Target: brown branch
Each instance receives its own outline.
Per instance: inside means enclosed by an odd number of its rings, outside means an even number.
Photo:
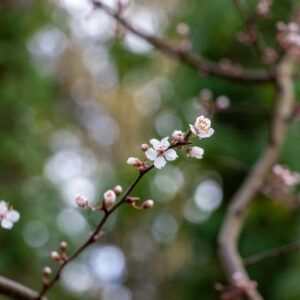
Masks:
[[[289,253],[294,252],[300,251],[300,242],[295,242],[297,243],[287,244],[289,245],[284,245],[280,247],[269,250],[256,255],[254,255],[245,259],[244,260],[244,265],[247,266],[248,266],[259,263],[260,262],[267,259]]]
[[[121,198],[112,208],[108,210],[104,209],[104,215],[100,221],[96,228],[88,239],[71,255],[68,259],[64,260],[52,279],[48,283],[43,285],[38,297],[32,299],[38,299],[36,300],[42,299],[42,296],[59,280],[61,273],[66,265],[73,260],[81,253],[91,244],[97,240],[102,228],[106,221],[113,212],[121,205],[126,202],[127,198],[130,193],[135,187],[144,175],[154,168],[154,164],[142,170],[140,168],[140,172],[137,177],[124,193]],[[186,133],[183,141],[170,145],[168,149],[174,148],[179,146],[191,144],[188,140],[191,134],[191,130],[188,130]]]
[[[186,64],[195,68],[201,72],[205,74],[212,75],[223,78],[243,82],[248,82],[261,83],[270,82],[274,80],[274,74],[269,74],[263,70],[257,70],[245,69],[240,73],[238,73],[222,69],[218,64],[204,58],[191,53],[186,52],[176,48],[170,45],[166,42],[162,40],[151,35],[149,35],[138,29],[134,27],[122,17],[121,17],[119,12],[115,11],[111,8],[100,1],[94,1],[93,3],[95,8],[100,8],[115,19],[120,24],[126,29],[137,36],[147,41],[154,47],[159,50],[163,53],[173,58],[177,59]]]
[[[24,285],[7,278],[0,276],[0,293],[7,296],[11,297],[12,299],[25,300],[31,300],[35,299],[40,296],[38,292],[31,289]],[[47,298],[42,296],[41,300],[47,300]]]
[[[68,259],[63,262],[52,279],[52,280],[47,283],[49,284],[44,285],[40,292],[39,296],[34,299],[42,299],[42,297],[55,283],[55,282],[59,280],[61,273],[64,268],[69,262],[73,260],[88,247],[88,246],[96,241],[101,230],[106,221],[109,217],[121,204],[125,203],[127,197],[144,175],[150,171],[154,166],[155,165],[152,165],[149,167],[143,171],[142,170],[134,181],[129,187],[115,206],[114,206],[109,210],[104,211],[104,215],[100,221],[96,228],[91,235],[86,241],[86,242],[79,247]]]
[[[275,105],[271,123],[270,139],[260,158],[252,169],[239,189],[234,196],[227,211],[224,222],[219,235],[219,250],[220,258],[229,281],[234,284],[232,276],[235,272],[240,272],[248,282],[250,280],[244,267],[243,262],[238,251],[238,240],[246,215],[248,206],[250,202],[259,191],[262,184],[271,168],[277,162],[282,145],[284,141],[288,126],[288,121],[292,112],[294,97],[292,82],[292,61],[287,55],[276,68],[276,79],[275,84],[276,90],[275,101]],[[259,300],[263,298],[256,289],[247,291],[248,298],[252,300]]]

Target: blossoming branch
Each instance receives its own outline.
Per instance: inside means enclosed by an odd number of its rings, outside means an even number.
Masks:
[[[43,269],[42,276],[42,282],[43,286],[39,294],[38,299],[42,299],[43,295],[59,280],[61,272],[68,263],[75,258],[91,244],[98,240],[101,236],[101,231],[104,224],[111,214],[121,205],[125,203],[138,210],[143,210],[153,207],[154,201],[150,199],[145,201],[140,205],[137,204],[140,198],[130,196],[130,194],[142,177],[153,168],[161,169],[165,166],[167,161],[173,161],[179,157],[175,149],[186,152],[187,156],[199,159],[203,158],[204,150],[197,146],[189,146],[194,143],[189,139],[197,135],[199,139],[209,137],[215,132],[211,127],[211,121],[203,116],[196,118],[195,124],[191,125],[189,130],[185,133],[179,130],[173,131],[171,144],[167,136],[160,141],[155,139],[150,139],[151,147],[147,144],[142,144],[141,149],[146,156],[141,160],[135,157],[129,157],[127,161],[128,164],[137,168],[139,173],[137,177],[122,195],[123,189],[119,184],[112,189],[107,190],[104,194],[100,205],[96,206],[90,205],[88,200],[84,195],[79,195],[74,199],[79,208],[87,208],[96,211],[103,211],[104,213],[97,226],[88,239],[70,256],[67,255],[67,242],[60,242],[60,251],[51,251],[51,258],[60,265],[56,272],[50,280],[48,278],[52,272],[51,268],[47,266]],[[154,163],[148,166],[148,160]]]

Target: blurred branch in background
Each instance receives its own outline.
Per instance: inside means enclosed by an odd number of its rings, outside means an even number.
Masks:
[[[253,44],[258,54],[258,55],[261,59],[263,62],[263,57],[265,53],[266,49],[265,43],[261,34],[257,26],[256,21],[255,15],[250,13],[243,0],[234,0],[234,2],[242,17],[245,23],[248,34],[253,36]]]
[[[273,74],[269,74],[263,70],[254,70],[242,69],[237,72],[232,68],[227,70],[224,69],[218,64],[203,58],[187,52],[176,48],[168,44],[167,42],[145,33],[134,27],[122,17],[120,11],[116,11],[100,1],[93,1],[94,7],[99,8],[103,10],[111,16],[126,29],[133,33],[139,37],[147,41],[156,48],[162,52],[187,64],[198,69],[202,73],[206,75],[211,75],[232,80],[244,82],[250,82],[259,83],[272,82],[274,78]]]
[[[39,293],[19,283],[7,278],[0,276],[0,293],[7,296],[11,297],[12,299],[25,300],[34,300],[39,298]],[[41,300],[47,300],[47,298],[42,296]]]
[[[299,252],[300,250],[300,242],[296,242],[291,244],[285,245],[260,253],[244,259],[243,261],[245,266],[250,266],[258,263],[270,258],[273,258],[282,255],[294,252]]]
[[[276,87],[275,109],[272,117],[269,141],[260,158],[232,199],[226,214],[224,222],[220,232],[219,238],[220,256],[229,280],[235,285],[235,280],[233,276],[237,272],[242,275],[249,283],[249,279],[238,250],[238,241],[247,212],[247,208],[251,201],[258,192],[266,179],[273,165],[277,162],[286,134],[294,102],[294,95],[292,81],[292,70],[293,62],[288,55],[278,66],[276,70]],[[254,300],[263,299],[255,288],[247,290],[248,298]]]

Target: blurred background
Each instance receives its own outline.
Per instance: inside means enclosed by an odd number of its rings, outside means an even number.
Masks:
[[[50,260],[50,252],[58,249],[59,242],[65,240],[69,244],[68,253],[73,252],[87,237],[99,220],[100,214],[75,207],[74,197],[79,193],[87,196],[92,204],[98,204],[105,190],[119,184],[126,188],[136,176],[136,170],[125,163],[129,156],[144,157],[139,145],[153,138],[161,138],[170,135],[174,129],[186,130],[204,108],[202,100],[217,101],[229,108],[211,116],[215,133],[211,138],[196,143],[205,149],[205,159],[195,160],[182,156],[161,170],[153,170],[139,184],[132,195],[155,200],[154,209],[140,212],[126,206],[117,211],[105,226],[106,235],[65,268],[61,280],[48,294],[49,299],[155,300],[170,299],[219,299],[219,293],[213,288],[216,282],[226,283],[217,254],[216,240],[228,202],[259,155],[267,139],[268,127],[274,92],[271,85],[236,83],[212,77],[206,77],[196,71],[157,52],[148,44],[129,33],[116,35],[117,24],[102,11],[94,10],[88,0],[1,0],[0,8],[0,198],[11,203],[21,214],[21,218],[11,231],[0,229],[0,273],[37,289],[41,288],[41,269],[47,264],[55,270],[57,266]],[[190,27],[187,47],[217,62],[225,58],[249,67],[262,67],[254,48],[240,44],[236,38],[238,32],[244,30],[244,25],[232,0],[190,1],[176,0],[132,0],[124,15],[131,23],[149,33],[169,38],[176,46]],[[267,192],[257,197],[251,207],[240,243],[241,255],[246,257],[271,248],[300,239],[300,216],[297,187],[272,196]],[[281,300],[298,300],[300,296],[300,253],[294,253],[265,261],[248,269],[266,299]],[[300,1],[274,1],[271,16],[259,23],[267,44],[277,50],[275,25],[278,20],[288,22]],[[293,171],[300,172],[300,123],[293,121],[280,160]],[[116,7],[116,0],[105,0],[112,7]],[[257,1],[247,1],[253,11]],[[299,93],[299,84],[295,83],[295,90]]]

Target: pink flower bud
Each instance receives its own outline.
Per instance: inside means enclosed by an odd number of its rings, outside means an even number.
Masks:
[[[60,248],[62,252],[65,252],[67,248],[68,244],[64,241],[63,240],[60,244]]]
[[[199,159],[203,158],[204,150],[202,148],[195,146],[193,147],[191,147],[187,149],[188,154],[191,158],[192,157]]]
[[[141,147],[142,152],[143,151],[147,151],[149,149],[149,145],[145,143],[146,144],[142,144]]]
[[[139,166],[141,165],[141,161],[137,158],[133,157],[129,157],[127,161],[127,164],[134,166]]]
[[[176,130],[174,132],[173,130],[172,137],[175,141],[183,141],[184,135],[182,131]]]
[[[121,194],[123,190],[121,186],[119,185],[118,185],[114,187],[114,191],[117,196]]]
[[[108,207],[115,203],[116,199],[116,195],[114,191],[112,190],[107,190],[104,194],[104,204]]]
[[[56,251],[52,251],[51,254],[51,258],[56,261],[59,262],[60,260],[60,256],[58,252]]]
[[[179,23],[177,26],[177,31],[179,35],[184,36],[188,35],[190,30],[189,26],[185,23]]]
[[[76,204],[80,207],[87,207],[88,205],[88,200],[85,196],[79,195],[75,198]]]
[[[152,208],[154,204],[154,201],[152,200],[146,200],[142,205],[141,207],[144,209]]]
[[[43,275],[46,276],[50,275],[52,272],[51,268],[49,266],[45,266],[47,267],[44,267],[43,271]]]

